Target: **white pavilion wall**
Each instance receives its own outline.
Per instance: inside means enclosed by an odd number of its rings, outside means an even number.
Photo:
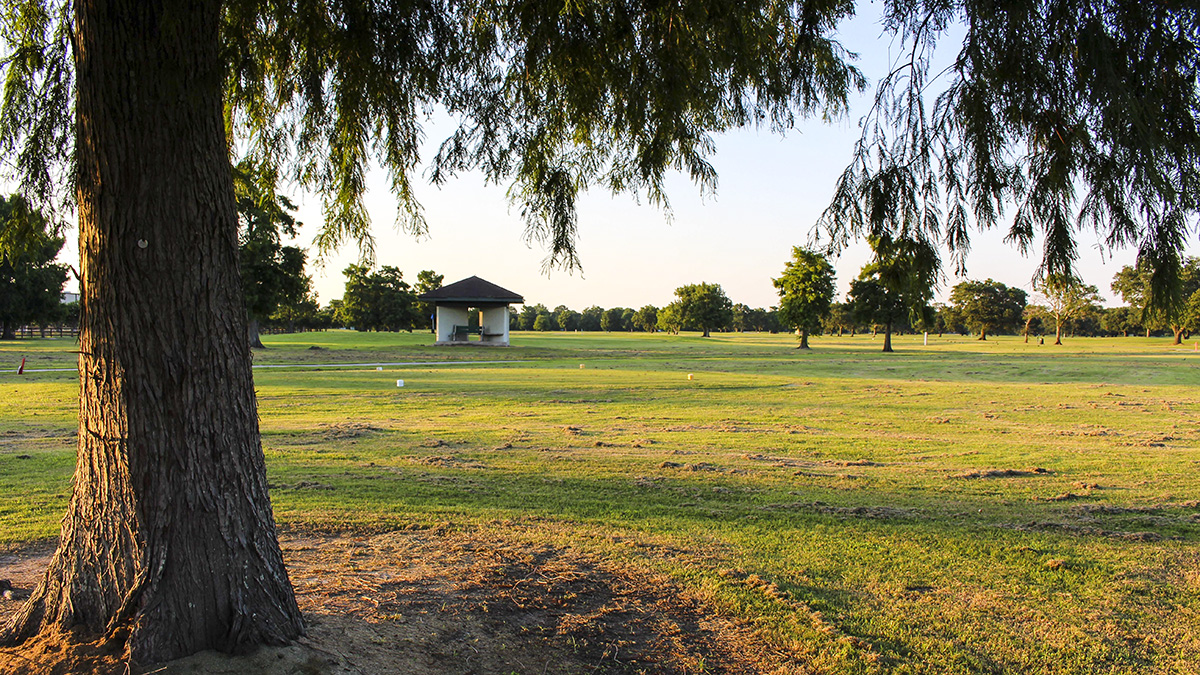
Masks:
[[[451,342],[455,325],[468,325],[469,321],[469,316],[467,308],[462,308],[442,306],[438,306],[436,312],[437,342]]]

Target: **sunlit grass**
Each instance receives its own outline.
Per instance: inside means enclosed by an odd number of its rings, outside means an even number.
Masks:
[[[277,519],[288,527],[369,528],[482,525],[663,568],[784,644],[809,654],[815,669],[830,672],[1189,672],[1200,664],[1200,479],[1200,353],[1156,338],[1076,339],[1059,348],[1010,338],[898,337],[891,356],[872,337],[814,338],[812,353],[797,352],[793,336],[761,335],[515,334],[513,349],[432,348],[429,335],[332,332],[267,337],[254,362],[296,366],[255,371],[263,436]],[[15,367],[0,374],[0,542],[15,544],[54,535],[69,489],[76,415],[74,373],[15,374]],[[26,350],[45,363],[74,363],[69,343],[31,340],[0,344],[0,365]],[[421,365],[320,368],[316,364],[398,363]]]

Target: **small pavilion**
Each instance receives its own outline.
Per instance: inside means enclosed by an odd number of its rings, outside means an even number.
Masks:
[[[473,344],[489,346],[509,346],[510,304],[523,304],[523,297],[476,276],[472,276],[418,296],[418,300],[434,303],[436,310],[436,345],[456,345]],[[473,308],[480,310],[479,328],[470,327],[469,310]],[[477,333],[480,337],[478,342],[472,342],[469,337]]]

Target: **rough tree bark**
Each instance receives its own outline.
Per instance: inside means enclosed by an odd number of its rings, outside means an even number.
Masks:
[[[160,662],[208,648],[236,652],[260,644],[282,644],[302,633],[302,623],[280,553],[267,490],[237,267],[236,215],[222,111],[218,0],[76,0],[77,143],[82,301],[78,462],[60,544],[40,585],[0,637],[0,642],[18,643],[44,633],[77,627],[125,644],[134,663]]]
[[[800,328],[800,338],[801,342],[797,349],[802,349],[806,350],[810,349],[808,341],[808,328]]]
[[[885,326],[885,338],[882,352],[889,353],[894,351],[891,344],[892,326],[892,322],[889,318]]]

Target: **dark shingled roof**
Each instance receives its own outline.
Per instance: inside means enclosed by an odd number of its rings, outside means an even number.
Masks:
[[[445,302],[474,302],[478,301],[516,303],[523,304],[523,297],[476,276],[472,276],[462,280],[423,294],[417,297],[422,301]]]

